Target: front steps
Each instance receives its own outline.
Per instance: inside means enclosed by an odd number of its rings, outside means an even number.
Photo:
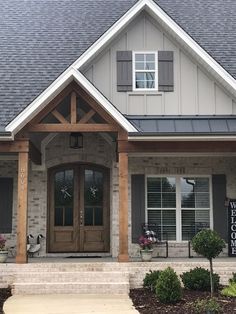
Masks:
[[[58,271],[55,264],[55,268],[52,272],[47,269],[41,270],[38,272],[18,273],[16,276],[12,285],[12,295],[21,294],[85,294],[128,295],[129,291],[129,274],[125,272],[88,271]]]
[[[28,294],[57,293],[102,294],[128,294],[130,288],[138,288],[142,286],[144,275],[151,270],[162,270],[169,266],[173,268],[179,274],[196,267],[209,268],[209,263],[206,259],[200,258],[170,259],[172,258],[162,259],[153,259],[151,263],[138,261],[126,263],[111,262],[109,261],[89,262],[84,260],[76,262],[68,260],[65,262],[55,259],[35,259],[31,263],[27,264],[16,264],[12,263],[0,264],[0,286],[5,287],[10,286],[13,290],[13,294]],[[216,258],[213,263],[214,271],[220,275],[220,282],[225,285],[228,283],[228,279],[232,277],[232,272],[236,272],[236,259],[232,258]]]

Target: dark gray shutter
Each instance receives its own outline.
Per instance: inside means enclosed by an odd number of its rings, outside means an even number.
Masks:
[[[132,219],[132,243],[138,243],[138,240],[141,235],[142,231],[142,227],[141,226],[145,221],[145,176],[143,175],[132,175],[131,178],[131,197]]]
[[[11,178],[0,178],[0,233],[11,233],[12,231],[12,214],[13,194],[13,179]]]
[[[159,91],[170,92],[174,90],[174,81],[173,62],[173,51],[159,51],[158,54],[158,89]]]
[[[132,51],[117,51],[117,91],[122,92],[128,91],[132,91]]]
[[[212,178],[213,200],[213,218],[214,230],[219,233],[222,238],[227,241],[228,237],[227,236],[227,208],[225,208],[226,190],[226,177],[223,173],[222,175],[213,175]]]

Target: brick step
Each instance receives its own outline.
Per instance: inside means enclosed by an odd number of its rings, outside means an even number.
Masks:
[[[43,272],[19,273],[15,275],[14,283],[48,283],[52,282],[56,283],[73,282],[95,282],[93,281],[104,283],[112,283],[129,282],[129,273],[125,272],[99,272],[95,271],[91,272],[69,272]]]
[[[12,286],[12,295],[27,294],[86,294],[93,294],[124,295],[128,295],[129,291],[129,283],[127,282],[112,283],[102,282],[66,282],[62,283],[54,282],[48,283],[14,283]]]

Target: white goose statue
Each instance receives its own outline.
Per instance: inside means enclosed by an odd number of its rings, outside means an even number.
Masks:
[[[27,252],[29,252],[29,250],[32,244],[30,243],[30,239],[31,239],[35,238],[31,235],[33,234],[29,234],[27,237]]]
[[[30,257],[34,257],[34,254],[38,252],[39,252],[39,251],[41,247],[41,246],[40,240],[45,237],[41,234],[40,233],[37,237],[37,243],[35,244],[31,244],[29,249],[28,252]]]

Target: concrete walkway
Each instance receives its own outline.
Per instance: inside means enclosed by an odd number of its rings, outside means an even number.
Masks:
[[[64,295],[59,294],[57,295],[15,295],[9,298],[5,303],[3,307],[4,314],[88,314],[92,313],[101,314],[138,314],[139,312],[134,309],[131,299],[127,296],[121,295]]]

